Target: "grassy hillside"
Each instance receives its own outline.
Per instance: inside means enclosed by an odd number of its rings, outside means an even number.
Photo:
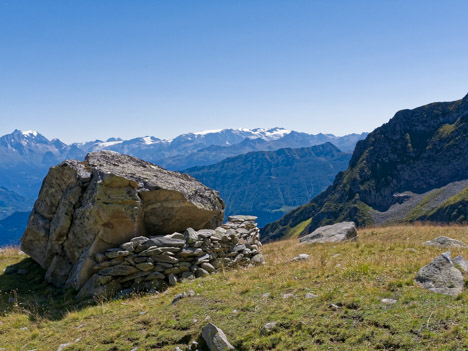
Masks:
[[[74,301],[70,292],[62,293],[43,282],[41,269],[29,259],[12,250],[0,254],[0,271],[12,263],[29,271],[25,276],[0,274],[0,350],[57,350],[60,344],[77,341],[64,350],[143,350],[174,350],[177,345],[182,348],[197,337],[208,319],[222,329],[237,350],[468,350],[468,289],[456,298],[435,294],[415,286],[413,280],[418,269],[443,252],[440,248],[421,246],[421,242],[443,235],[468,242],[468,227],[399,226],[395,227],[361,229],[359,242],[353,243],[314,245],[299,245],[295,239],[264,245],[264,253],[268,264],[264,266],[224,272],[179,285],[158,295],[145,295],[110,301],[96,301],[91,304]],[[197,295],[170,304],[175,295],[192,289]],[[260,330],[266,323],[277,321],[279,326],[268,335],[261,335]],[[286,263],[300,253],[311,254],[310,261]],[[468,257],[468,250],[452,250],[452,256],[462,254]],[[385,304],[380,301],[384,298],[397,299],[396,304]],[[315,298],[304,298],[307,293],[317,294]],[[283,298],[283,294],[293,294],[288,298]]]

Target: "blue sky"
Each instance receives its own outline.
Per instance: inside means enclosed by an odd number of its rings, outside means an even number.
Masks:
[[[461,98],[468,92],[468,1],[393,0],[370,1],[228,0],[208,1],[200,0],[142,1],[0,0],[0,135],[16,129],[36,129],[51,139],[57,137],[67,142],[100,139],[116,136],[126,138],[149,135],[168,139],[184,132],[224,128],[282,127],[313,133],[323,132],[341,135],[353,132],[370,131],[389,120],[396,111],[435,101],[449,101]]]

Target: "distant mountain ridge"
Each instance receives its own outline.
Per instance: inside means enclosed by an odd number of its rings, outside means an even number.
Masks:
[[[5,188],[0,186],[0,220],[1,220],[11,215],[16,212],[27,211],[31,209],[31,204],[32,200],[24,197],[16,193]]]
[[[279,239],[300,228],[302,234],[307,234],[319,226],[352,219],[360,226],[375,224],[377,225],[418,221],[429,221],[445,223],[468,223],[468,143],[468,95],[463,99],[452,102],[433,103],[411,110],[401,110],[387,123],[370,133],[365,140],[358,142],[347,170],[338,174],[331,187],[307,204],[292,211],[279,220],[266,226],[261,233],[264,237],[270,239]]]
[[[28,131],[24,132],[17,130],[10,134],[0,137],[0,185],[27,198],[35,198],[45,175],[50,167],[59,163],[66,159],[83,159],[88,152],[103,150],[111,150],[141,158],[172,170],[181,170],[196,166],[213,164],[227,157],[234,156],[251,151],[268,150],[275,150],[285,147],[305,147],[323,143],[331,140],[347,149],[353,148],[357,139],[365,137],[366,133],[340,137],[322,134],[314,135],[296,132],[280,128],[265,129],[257,128],[255,129],[228,129],[184,134],[170,140],[164,140],[153,137],[145,137],[126,140],[111,138],[106,141],[97,140],[92,142],[76,143],[68,145],[57,139],[49,140],[39,133],[34,131]]]
[[[226,205],[226,216],[241,213],[245,213],[258,216],[257,222],[262,226],[281,217],[288,211],[309,201],[328,186],[338,172],[346,169],[352,154],[343,152],[329,142],[321,145],[304,148],[285,148],[274,151],[259,151],[228,158],[213,165],[191,168],[185,171],[213,189],[218,190]]]

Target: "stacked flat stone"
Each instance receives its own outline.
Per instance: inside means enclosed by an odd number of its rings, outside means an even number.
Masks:
[[[110,296],[116,294],[119,290],[131,289],[135,291],[160,291],[183,280],[189,280],[210,275],[224,267],[246,266],[263,263],[262,248],[259,235],[259,230],[255,221],[258,217],[250,216],[230,216],[225,224],[213,230],[205,229],[196,231],[189,227],[183,234],[177,233],[164,236],[148,237],[140,236],[122,244],[117,248],[111,248],[104,252],[95,255],[96,264],[94,268],[95,273],[83,287],[78,296],[83,297],[92,295],[97,296]]]

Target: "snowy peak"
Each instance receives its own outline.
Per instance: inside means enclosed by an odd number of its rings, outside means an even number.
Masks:
[[[202,137],[210,135],[225,135],[229,134],[236,135],[240,136],[244,138],[260,138],[266,140],[275,140],[282,137],[287,134],[291,133],[291,131],[286,129],[282,128],[275,127],[270,129],[259,128],[251,129],[246,128],[232,129],[228,129],[208,130],[199,132],[189,133],[181,136],[188,136],[192,135],[198,137]]]
[[[39,133],[36,131],[29,130],[27,131],[21,131],[21,134],[25,136],[26,137],[32,137],[30,136],[34,137],[38,136]]]

